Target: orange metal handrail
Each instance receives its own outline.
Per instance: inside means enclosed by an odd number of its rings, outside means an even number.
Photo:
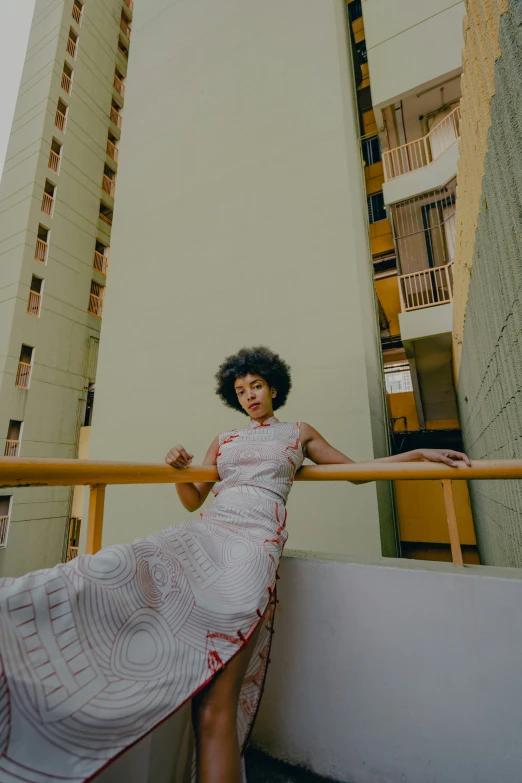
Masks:
[[[115,74],[114,77],[114,87],[123,98],[125,95],[125,85],[123,81]]]
[[[61,86],[64,91],[68,94],[70,95],[71,94],[72,84],[72,80],[70,76],[68,76],[64,71],[62,74],[61,82]]]
[[[133,11],[134,5],[134,0],[124,0],[125,3],[128,7],[130,11]]]
[[[118,162],[118,155],[119,151],[117,146],[112,142],[108,139],[107,142],[107,154],[116,162]]]
[[[111,107],[110,114],[110,118],[113,123],[120,129],[121,129],[122,125],[122,117],[120,113],[112,106]]]
[[[180,471],[163,464],[152,464],[93,461],[89,460],[13,459],[0,458],[0,487],[35,486],[64,486],[91,485],[87,539],[87,553],[93,553],[101,549],[105,489],[107,485],[202,482],[214,482],[218,480],[217,468],[207,466],[194,466]],[[522,460],[500,460],[496,461],[473,461],[471,468],[461,463],[453,468],[439,463],[425,462],[397,463],[369,463],[307,466],[300,469],[295,476],[297,481],[364,481],[387,480],[439,480],[442,484],[453,562],[457,566],[463,566],[452,487],[453,480],[494,479],[522,479]]]
[[[13,457],[17,457],[19,447],[20,443],[20,440],[7,439],[4,452],[4,458],[1,459],[7,458],[10,461]]]
[[[100,318],[102,317],[103,305],[103,298],[91,293],[90,295],[89,306],[88,312]]]
[[[110,225],[112,225],[112,221],[106,216],[102,213],[100,211],[99,216],[99,218],[105,222]]]
[[[66,48],[67,51],[74,60],[76,58],[77,50],[77,44],[73,39],[69,37],[68,40]]]
[[[42,263],[46,262],[48,246],[48,243],[38,238],[37,239],[34,260]]]
[[[101,253],[95,250],[94,259],[94,268],[101,273],[106,275],[107,271],[107,267],[108,261],[107,257]]]
[[[53,212],[53,209],[55,198],[48,193],[44,192],[42,202],[41,211],[51,217]]]
[[[126,21],[123,17],[120,20],[120,27],[124,33],[130,39],[131,27]]]
[[[50,153],[48,165],[51,169],[57,173],[59,173],[60,163],[60,155],[52,150],[51,149]]]
[[[82,15],[83,7],[79,7],[78,5],[74,4],[72,10],[72,16],[75,21],[79,24],[80,24]]]
[[[102,187],[103,191],[110,195],[110,196],[114,198],[115,192],[115,188],[116,184],[115,181],[105,174],[103,176]]]
[[[32,315],[38,317],[40,313],[41,293],[31,290],[29,296],[28,307],[27,312]]]
[[[31,364],[25,362],[19,361],[18,370],[16,380],[16,387],[25,389],[29,389],[29,383],[31,371]]]
[[[426,136],[382,153],[385,182],[389,181],[410,172],[426,166],[435,160],[460,137],[460,106],[457,106],[454,110],[433,127]]]
[[[57,109],[55,121],[55,126],[59,128],[62,132],[65,132],[66,120],[66,114],[62,113],[59,109]]]

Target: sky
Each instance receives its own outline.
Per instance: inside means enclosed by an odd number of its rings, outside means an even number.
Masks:
[[[25,57],[35,2],[35,0],[0,0],[0,17],[2,21],[0,29],[0,172],[3,168],[6,151]]]

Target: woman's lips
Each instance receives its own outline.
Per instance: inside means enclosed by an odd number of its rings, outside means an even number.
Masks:
[[[251,410],[254,409],[260,406],[258,405],[260,404],[256,403],[249,406],[250,411]]]

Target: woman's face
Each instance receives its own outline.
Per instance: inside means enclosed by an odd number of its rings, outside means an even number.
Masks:
[[[276,395],[276,390],[268,385],[265,379],[259,375],[255,374],[247,374],[246,376],[236,378],[234,385],[238,399],[242,407],[253,420],[269,418],[273,415],[273,400]]]

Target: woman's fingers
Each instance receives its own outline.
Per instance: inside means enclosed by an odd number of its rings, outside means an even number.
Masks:
[[[189,466],[193,458],[181,445],[171,448],[165,460],[165,462],[170,465],[177,468],[185,468]]]

